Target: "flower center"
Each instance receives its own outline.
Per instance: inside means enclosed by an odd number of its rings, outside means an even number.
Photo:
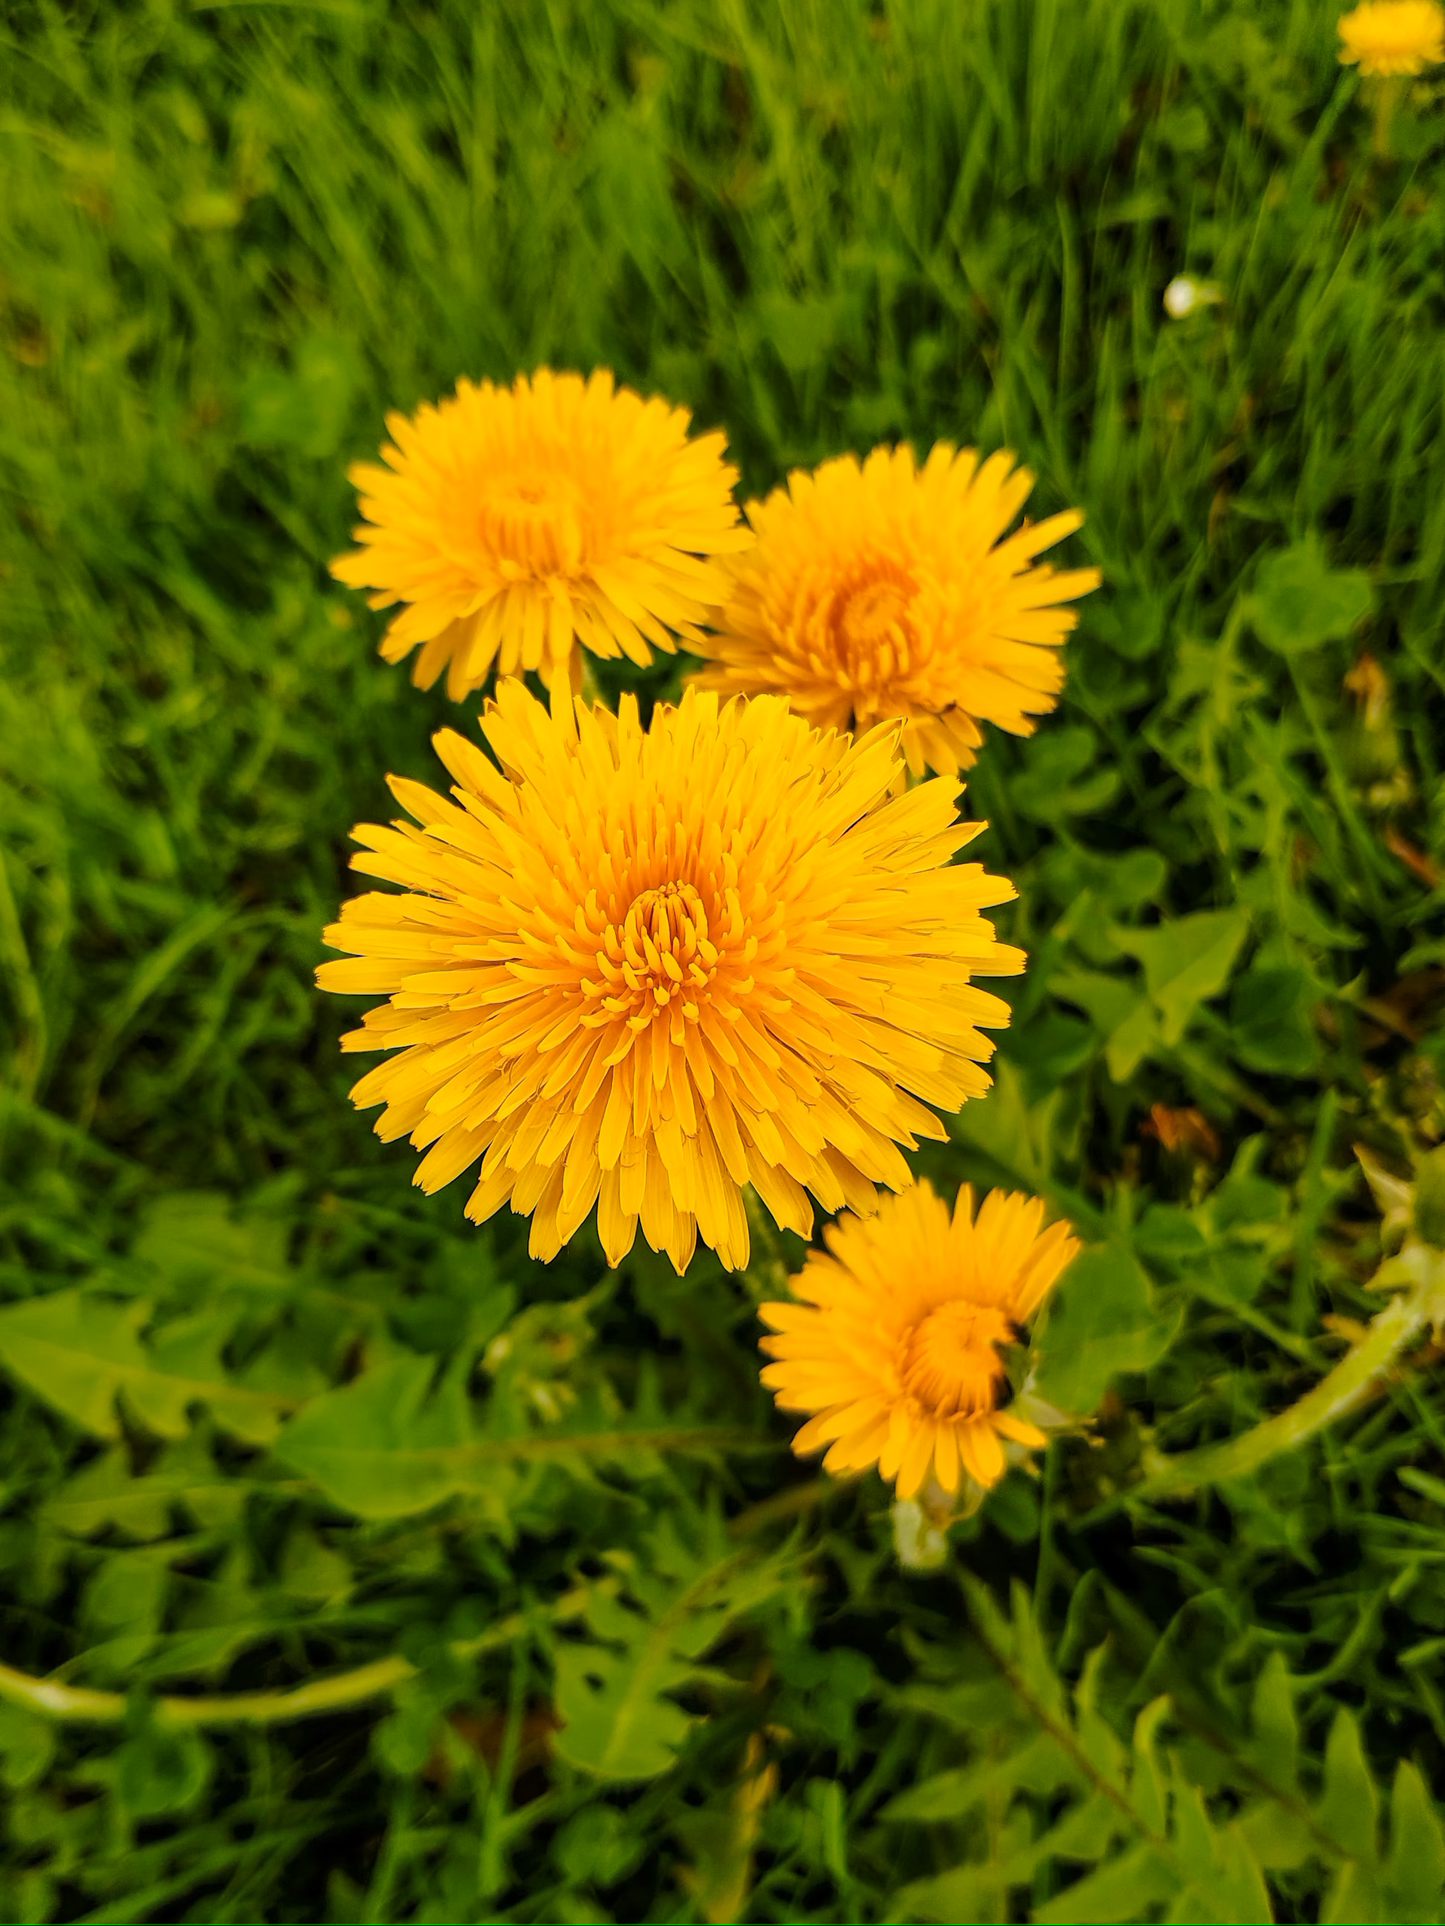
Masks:
[[[900,1375],[904,1389],[934,1417],[975,1417],[993,1409],[997,1401],[997,1387],[1005,1372],[996,1346],[1013,1341],[1013,1326],[1001,1311],[993,1307],[954,1301],[937,1307],[909,1331],[902,1343]]]
[[[533,474],[499,480],[483,494],[478,511],[478,533],[481,543],[503,575],[512,579],[540,578],[576,572],[582,560],[587,507],[575,482],[567,475]]]
[[[867,562],[848,579],[834,586],[815,610],[811,623],[811,652],[845,690],[851,693],[860,718],[888,705],[887,686],[919,668],[923,651],[909,608],[917,588],[910,574],[895,563],[880,559]]]
[[[608,924],[595,960],[611,994],[602,997],[602,1008],[612,1015],[626,1016],[630,1028],[643,1029],[660,1013],[672,1007],[687,1021],[699,1020],[699,1000],[716,974],[720,953],[708,934],[708,917],[700,895],[690,882],[671,882],[645,890],[634,898],[620,926],[615,921]]]

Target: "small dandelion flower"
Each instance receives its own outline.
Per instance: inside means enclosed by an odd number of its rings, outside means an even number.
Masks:
[[[1082,524],[1074,509],[1005,534],[1032,487],[1032,476],[1003,451],[981,462],[976,452],[938,443],[920,470],[908,446],[875,449],[861,465],[851,454],[789,477],[787,485],[745,508],[758,544],[732,564],[734,590],[705,649],[711,660],[695,679],[700,686],[730,693],[778,693],[815,726],[862,730],[884,720],[903,720],[902,748],[911,770],[953,775],[974,760],[983,718],[1024,736],[1055,703],[1064,678],[1057,650],[1077,618],[1064,604],[1099,584],[1092,567],[1059,572],[1032,559]]]
[[[972,1186],[961,1187],[952,1214],[925,1180],[902,1196],[882,1198],[878,1212],[866,1220],[846,1216],[823,1231],[831,1256],[812,1251],[790,1287],[801,1303],[764,1303],[759,1314],[775,1333],[760,1340],[772,1362],[760,1374],[782,1409],[813,1413],[792,1441],[799,1455],[828,1444],[823,1468],[840,1473],[876,1467],[903,1501],[917,1496],[932,1475],[945,1495],[957,1491],[962,1473],[988,1488],[1006,1466],[1002,1439],[1035,1448],[1047,1442],[1043,1433],[999,1403],[1006,1377],[999,1347],[1010,1343],[1080,1247],[1064,1221],[1042,1230],[1043,1203],[1020,1194],[992,1191],[975,1215]]]
[[[688,439],[689,416],[659,399],[645,400],[599,369],[588,378],[542,369],[507,388],[462,380],[453,396],[408,416],[389,414],[383,467],[361,462],[350,470],[365,521],[354,532],[360,546],[331,563],[335,578],[372,591],[372,608],[404,603],[380,644],[383,658],[396,663],[421,644],[412,680],[425,689],[446,669],[448,695],[458,700],[484,683],[495,661],[505,676],[535,669],[549,689],[579,685],[578,642],[597,655],[648,664],[651,648],[702,647],[699,629],[727,594],[727,580],[714,558],[750,544],[731,494],[737,471],[724,462],[725,441],[719,432]]]
[[[353,1089],[358,1105],[386,1104],[376,1131],[426,1151],[415,1179],[429,1193],[480,1163],[466,1214],[481,1222],[504,1205],[532,1217],[530,1253],[550,1260],[593,1210],[609,1264],[630,1250],[637,1227],[683,1271],[700,1236],[730,1268],[746,1265],[750,1243],[741,1187],[751,1183],[778,1223],[812,1236],[811,1193],[826,1211],[876,1209],[878,1183],[903,1188],[913,1180],[898,1146],[947,1133],[929,1104],[950,1112],[989,1086],[980,1064],[994,1047],[977,1026],[1006,1024],[1009,1008],[971,979],[1020,971],[1023,953],[999,943],[979,909],[1013,897],[1011,883],[950,859],[984,827],[957,821],[951,782],[901,789],[895,727],[855,740],[813,731],[777,698],[729,702],[692,690],[641,728],[635,696],[624,695],[617,715],[578,700],[553,714],[512,679],[501,681],[481,725],[501,767],[451,730],[434,739],[455,781],[453,804],[416,782],[392,778],[392,791],[420,826],[359,827],[353,867],[403,886],[350,900],[324,940],[353,956],[320,967],[322,988],[387,996],[344,1041],[345,1050],[397,1050]]]
[[[1394,76],[1418,74],[1425,66],[1445,60],[1445,9],[1435,0],[1368,0],[1341,17],[1337,25],[1342,43],[1338,58],[1343,64],[1357,64],[1362,75]]]

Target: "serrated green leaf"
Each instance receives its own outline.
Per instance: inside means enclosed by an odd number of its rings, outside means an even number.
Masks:
[[[1337,1841],[1341,1850],[1369,1867],[1375,1863],[1378,1795],[1363,1754],[1358,1725],[1353,1712],[1342,1706],[1333,1721],[1326,1747],[1324,1766],[1324,1791],[1316,1812],[1317,1821],[1327,1836]]]
[[[1237,1823],[1259,1865],[1271,1870],[1291,1870],[1300,1865],[1317,1847],[1317,1843],[1301,1815],[1278,1800],[1265,1798],[1247,1807]]]
[[[1167,1811],[1165,1783],[1155,1749],[1155,1738],[1159,1725],[1170,1709],[1171,1702],[1167,1694],[1161,1694],[1147,1704],[1137,1716],[1133,1732],[1133,1769],[1131,1777],[1130,1798],[1140,1823],[1146,1831],[1162,1837],[1166,1831]]]
[[[1255,1685],[1251,1709],[1252,1751],[1257,1768],[1272,1785],[1285,1792],[1294,1792],[1296,1785],[1298,1746],[1298,1725],[1294,1707],[1294,1694],[1283,1653],[1275,1650],[1268,1658]]]
[[[158,1200],[150,1210],[130,1249],[133,1260],[152,1269],[161,1283],[171,1288],[193,1284],[213,1294],[227,1285],[282,1292],[291,1282],[286,1263],[286,1228],[271,1218],[237,1222],[229,1197],[217,1191],[174,1192]]]
[[[1012,1753],[990,1751],[973,1764],[944,1770],[901,1792],[885,1806],[880,1816],[888,1821],[931,1822],[960,1818],[991,1796],[1006,1798],[1019,1789],[1046,1796],[1064,1787],[1083,1788],[1088,1783],[1075,1761],[1048,1732],[1038,1732]]]
[[[1373,590],[1369,577],[1360,570],[1334,570],[1329,566],[1319,536],[1312,531],[1302,541],[1266,557],[1259,567],[1254,593],[1248,604],[1249,617],[1261,641],[1280,654],[1291,655],[1307,652],[1329,639],[1348,636],[1373,607]]]
[[[499,1514],[511,1487],[514,1465],[552,1461],[646,1463],[649,1454],[758,1448],[754,1434],[722,1426],[619,1426],[596,1430],[551,1429],[497,1437],[477,1434],[465,1389],[455,1371],[446,1373],[433,1392],[437,1361],[429,1356],[397,1358],[308,1403],[278,1436],[274,1456],[314,1481],[333,1502],[363,1518],[394,1518],[428,1510],[453,1495],[468,1494]]]
[[[466,1456],[475,1446],[465,1390],[454,1373],[445,1375],[433,1396],[436,1360],[409,1355],[378,1367],[345,1386],[312,1400],[285,1428],[276,1442],[275,1456],[315,1482],[332,1501],[364,1518],[392,1518],[426,1510],[467,1487],[474,1463]]]
[[[1151,1846],[1142,1843],[1085,1876],[1033,1911],[1034,1926],[1077,1926],[1080,1921],[1098,1922],[1098,1926],[1114,1926],[1114,1922],[1125,1922],[1172,1897],[1178,1887],[1178,1872]]]
[[[70,1289],[5,1307],[0,1313],[0,1365],[83,1429],[110,1441],[121,1435],[116,1400],[122,1395],[140,1422],[159,1437],[180,1438],[188,1431],[190,1406],[205,1403],[223,1421],[239,1417],[254,1428],[273,1430],[280,1400],[227,1383],[217,1360],[219,1323],[211,1317],[196,1321],[200,1328],[183,1333],[169,1355],[163,1342],[157,1359],[136,1335],[149,1316],[149,1306],[141,1301],[123,1302]]]
[[[626,1575],[625,1595],[620,1578],[589,1586],[583,1616],[597,1643],[560,1642],[556,1650],[555,1704],[564,1723],[555,1741],[557,1751],[574,1766],[605,1779],[621,1781],[649,1779],[671,1768],[694,1720],[668,1696],[696,1678],[699,1660],[734,1618],[780,1589],[790,1568],[782,1557],[756,1562],[733,1550],[712,1559],[690,1554],[666,1531],[654,1547],[660,1568],[647,1569],[628,1553],[613,1560]]]
[[[1216,1854],[1212,1830],[1199,1787],[1189,1783],[1176,1769],[1174,1778],[1171,1826],[1172,1843],[1184,1870],[1191,1881],[1204,1885],[1212,1879],[1216,1868]]]
[[[204,1529],[231,1523],[243,1507],[248,1488],[245,1483],[222,1476],[202,1441],[192,1437],[168,1448],[142,1477],[132,1475],[128,1453],[122,1446],[104,1452],[82,1467],[43,1507],[42,1515],[53,1528],[82,1537],[111,1525],[140,1540],[163,1538],[172,1528],[172,1510],[178,1503]]]
[[[1339,1869],[1331,1881],[1319,1913],[1320,1926],[1372,1926],[1384,1917],[1383,1895],[1373,1867],[1352,1861]]]
[[[1445,1832],[1430,1800],[1423,1778],[1412,1762],[1402,1759],[1397,1767],[1390,1803],[1390,1847],[1382,1872],[1385,1905],[1384,1918],[1394,1921],[1438,1920],[1445,1888]]]
[[[1248,913],[1236,909],[1214,912],[1207,911],[1161,923],[1149,929],[1112,928],[1111,935],[1118,948],[1142,962],[1147,992],[1159,1016],[1161,1040],[1170,1045],[1180,1041],[1198,1006],[1224,989],[1249,927]]]
[[[1259,1866],[1245,1840],[1231,1823],[1217,1831],[1210,1829],[1210,1855],[1202,1875],[1176,1896],[1164,1918],[1174,1926],[1259,1926],[1274,1919],[1269,1893]]]

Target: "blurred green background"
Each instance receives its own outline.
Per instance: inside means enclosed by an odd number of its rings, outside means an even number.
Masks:
[[[1286,1699],[1302,1750],[1295,1860],[1253,1844],[1280,1918],[1438,1918],[1429,1825],[1375,1837],[1357,1816],[1406,1759],[1440,1782],[1445,1716],[1430,1673],[1445,1630],[1445,1399],[1417,1369],[1348,1434],[1226,1494],[1161,1513],[1120,1501],[1141,1452],[1225,1434],[1299,1393],[1339,1350],[1322,1318],[1367,1318],[1378,1223],[1348,1152],[1360,1140],[1396,1168],[1443,1134],[1445,575],[1445,115],[1431,76],[1400,89],[1387,151],[1319,0],[269,0],[0,0],[0,1284],[0,1660],[129,1694],[122,1717],[62,1730],[0,1705],[0,1911],[8,1919],[1069,1918],[1068,1882],[1129,1828],[1009,1860],[1019,1812],[1045,1837],[1058,1797],[1019,1774],[889,1819],[885,1801],[1014,1744],[1018,1731],[970,1672],[1005,1634],[966,1635],[957,1582],[899,1575],[877,1481],[819,1494],[756,1385],[754,1302],[800,1254],[786,1239],[741,1281],[700,1260],[681,1284],[645,1251],[609,1278],[590,1228],[545,1272],[511,1217],[472,1231],[460,1186],[421,1200],[409,1148],[377,1146],[336,1046],[357,1010],[311,989],[355,821],[385,813],[388,770],[435,780],[430,730],[471,718],[376,660],[382,618],[326,575],[354,517],[346,463],[375,453],[384,419],[471,377],[600,364],[725,429],[748,491],[880,438],[1012,447],[1039,476],[1029,511],[1086,510],[1069,559],[1096,563],[1060,711],[1026,744],[991,733],[965,803],[992,826],[973,851],[1020,884],[1000,933],[1030,949],[992,1095],[919,1168],[1039,1189],[1118,1259],[1097,1299],[1067,1297],[1045,1341],[1056,1390],[1106,1401],[1101,1444],[1056,1446],[1041,1487],[1015,1474],[963,1530],[965,1564],[997,1586],[1020,1579],[1042,1664],[1072,1678],[1107,1636],[1106,1711],[1119,1732],[1161,1691],[1225,1881],[1221,1828],[1269,1778],[1258,1736]],[[715,1425],[683,1458],[596,1444],[384,1506],[271,1444],[276,1416],[374,1369],[422,1394],[435,1366],[490,1436]],[[638,1688],[657,1742],[622,1772],[555,1731],[552,1601],[631,1570],[637,1618],[704,1612],[683,1658]],[[272,1689],[399,1651],[418,1669],[411,1695],[315,1721],[175,1736],[149,1709],[148,1689]],[[1148,1882],[1092,1899],[1089,1918],[1151,1917]],[[1162,297],[1179,275],[1219,293],[1174,319]],[[738,1546],[763,1533],[747,1586],[721,1618]],[[626,1657],[631,1634],[605,1599],[586,1623]],[[1410,1838],[1426,1898],[1389,1881]]]

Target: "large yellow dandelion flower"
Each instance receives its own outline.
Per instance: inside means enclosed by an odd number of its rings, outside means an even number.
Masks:
[[[1079,511],[1067,511],[1004,535],[1030,491],[1033,477],[1003,451],[980,463],[977,453],[938,443],[919,470],[908,446],[876,448],[861,465],[851,454],[790,475],[786,486],[745,508],[758,544],[732,564],[734,589],[705,651],[712,658],[696,679],[701,686],[731,693],[779,693],[815,726],[863,729],[886,719],[904,720],[903,751],[915,775],[926,765],[949,776],[973,762],[983,718],[1021,736],[1032,732],[1033,716],[1053,708],[1064,678],[1057,649],[1077,621],[1067,602],[1099,584],[1092,567],[1059,572],[1032,559],[1082,524]]]
[[[975,1216],[971,1185],[961,1187],[952,1215],[925,1180],[902,1197],[886,1197],[872,1218],[845,1217],[824,1230],[831,1255],[812,1251],[790,1288],[803,1303],[764,1303],[759,1315],[779,1335],[763,1337],[762,1349],[776,1360],[761,1371],[782,1409],[814,1413],[792,1441],[799,1455],[829,1444],[823,1467],[832,1472],[862,1471],[874,1463],[902,1500],[916,1496],[931,1474],[946,1494],[956,1492],[962,1471],[986,1488],[1001,1476],[1005,1463],[1002,1438],[1035,1448],[1047,1442],[1041,1431],[998,1403],[1005,1373],[998,1346],[1009,1344],[1080,1247],[1063,1221],[1041,1232],[1043,1205],[1039,1200],[993,1190]]]
[[[1343,43],[1338,58],[1344,64],[1358,64],[1362,75],[1412,75],[1445,58],[1445,10],[1434,0],[1368,0],[1340,18],[1337,26]]]
[[[485,682],[495,659],[504,675],[535,669],[549,689],[578,682],[577,641],[599,656],[650,662],[650,644],[673,653],[679,640],[701,647],[698,628],[727,593],[726,577],[712,557],[750,544],[731,494],[737,471],[724,462],[725,440],[719,432],[688,439],[689,416],[659,399],[645,400],[599,369],[588,379],[543,369],[504,388],[462,380],[452,398],[387,418],[386,468],[360,462],[350,470],[365,521],[354,532],[360,547],[332,562],[332,573],[346,584],[371,588],[374,609],[404,602],[382,641],[381,654],[394,663],[420,644],[413,682],[429,688],[445,667],[448,694],[456,700]]]
[[[387,1104],[376,1131],[427,1149],[415,1180],[430,1192],[481,1160],[466,1214],[481,1222],[505,1204],[532,1217],[530,1252],[550,1260],[597,1204],[600,1241],[614,1266],[632,1246],[636,1226],[683,1271],[699,1233],[729,1267],[745,1265],[750,1244],[741,1187],[750,1181],[779,1223],[811,1236],[810,1191],[826,1211],[875,1209],[879,1182],[900,1189],[912,1179],[898,1145],[947,1134],[928,1104],[950,1111],[987,1088],[991,1044],[975,1026],[1005,1024],[1008,1007],[970,978],[1018,972],[1023,952],[999,944],[979,908],[1012,898],[1012,884],[950,858],[983,827],[956,820],[953,785],[938,781],[900,792],[895,729],[856,740],[812,731],[777,699],[726,703],[692,690],[641,729],[635,697],[624,695],[617,716],[579,700],[553,715],[516,681],[502,681],[481,725],[501,767],[451,730],[434,739],[456,782],[452,804],[418,783],[392,778],[392,791],[421,826],[359,827],[354,867],[404,886],[349,901],[325,941],[354,955],[320,967],[323,988],[388,996],[343,1043],[348,1050],[400,1050],[355,1086],[357,1104]]]

